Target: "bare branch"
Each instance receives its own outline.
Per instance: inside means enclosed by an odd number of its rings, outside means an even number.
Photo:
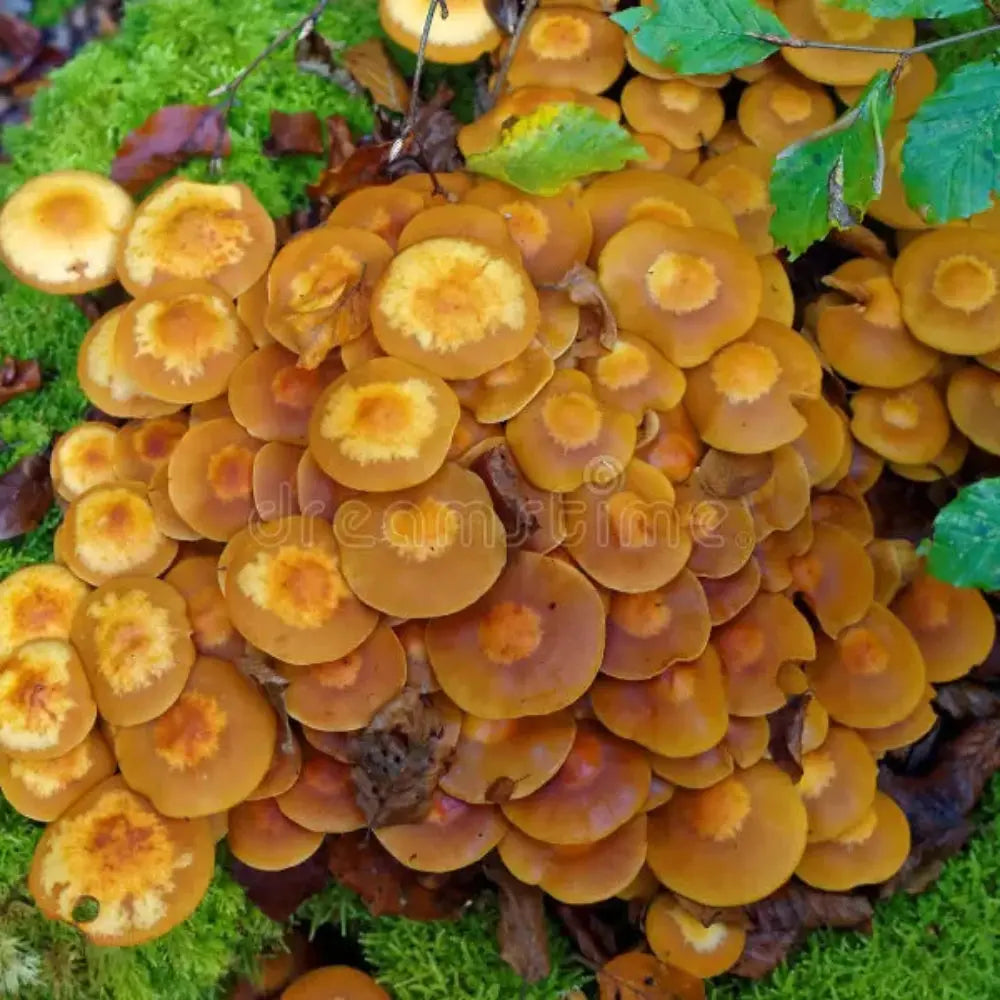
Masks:
[[[746,37],[752,38],[781,48],[829,50],[898,56],[903,59],[951,45],[973,40],[1000,31],[1000,24],[993,24],[959,34],[926,42],[906,48],[858,45],[802,39],[795,37],[786,37],[773,34],[747,33]]]
[[[504,89],[509,71],[527,23],[538,4],[538,0],[527,0],[512,34],[510,42],[496,76],[495,82],[484,110],[490,110],[496,103]]]

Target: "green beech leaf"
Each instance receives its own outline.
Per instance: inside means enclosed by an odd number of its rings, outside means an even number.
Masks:
[[[883,18],[919,18],[928,19],[948,17],[983,9],[982,0],[831,0],[835,5],[848,10],[865,12],[874,17]]]
[[[637,6],[612,15],[612,19],[632,35],[637,48],[643,55],[676,72],[685,74],[722,73],[760,62],[778,50],[779,46],[767,38],[790,38],[788,31],[776,16],[752,0],[663,0],[659,7]]]
[[[909,124],[903,150],[903,180],[909,202],[932,224],[967,217],[990,208],[992,192],[1000,192],[1000,64],[984,61],[961,67],[948,76],[940,89],[923,103]]]
[[[931,541],[923,544],[921,550],[927,557],[927,568],[932,575],[956,586],[968,586],[990,591],[1000,590],[1000,478],[983,479],[962,489],[956,498],[937,514]]]
[[[645,159],[646,151],[623,127],[582,104],[552,103],[543,105],[503,129],[498,144],[492,149],[468,156],[466,165],[469,170],[501,180],[529,193],[547,195],[556,193],[572,180],[592,173],[619,170],[629,161]]]
[[[856,104],[831,126],[783,150],[776,159],[771,178],[770,193],[775,209],[770,229],[774,239],[796,257],[834,228],[846,228],[859,223],[868,205],[881,191],[885,157],[883,142],[884,131],[891,115],[894,97],[890,74],[881,70],[871,81]]]

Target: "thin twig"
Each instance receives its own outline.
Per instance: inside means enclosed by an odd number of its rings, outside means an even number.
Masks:
[[[747,33],[746,37],[752,38],[782,48],[827,50],[898,56],[902,58],[907,58],[951,45],[976,39],[1000,31],[1000,24],[993,24],[956,35],[937,39],[906,48],[858,45],[843,43],[809,40],[772,34]]]
[[[512,34],[509,45],[500,66],[485,110],[489,110],[494,106],[504,90],[511,65],[527,23],[538,4],[538,0],[527,0]]]
[[[996,2],[996,0],[983,0],[984,5],[995,21],[1000,21],[1000,3]]]

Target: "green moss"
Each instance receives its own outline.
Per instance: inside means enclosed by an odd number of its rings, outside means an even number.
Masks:
[[[53,25],[60,21],[70,10],[79,5],[79,0],[34,0],[31,11],[30,20],[41,28]]]

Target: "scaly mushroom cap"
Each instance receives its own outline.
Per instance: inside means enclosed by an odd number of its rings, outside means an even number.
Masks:
[[[34,564],[15,571],[0,581],[0,658],[4,658],[26,642],[36,639],[68,639],[74,615],[89,589],[67,569],[56,564]]]
[[[458,0],[448,5],[446,19],[442,10],[436,12],[432,21],[425,52],[426,58],[434,62],[456,64],[474,61],[481,55],[496,48],[502,37],[491,17],[484,0]],[[379,0],[379,14],[382,28],[394,42],[413,53],[417,53],[428,12],[418,0]]]
[[[177,589],[164,581],[144,576],[123,576],[98,587],[79,606],[72,625],[71,638],[85,666],[101,715],[115,725],[130,726],[146,722],[164,712],[178,697],[185,685],[196,656],[185,599]]]
[[[890,463],[891,470],[900,477],[917,482],[934,482],[954,476],[960,470],[968,455],[970,448],[969,439],[953,426],[948,442],[939,454],[930,463],[915,465],[908,465],[897,463]]]
[[[710,622],[713,627],[719,626],[731,620],[749,605],[761,588],[761,569],[756,559],[751,559],[739,570],[730,576],[715,579],[703,578],[699,581],[707,601]]]
[[[824,88],[797,74],[786,69],[768,74],[749,84],[740,96],[737,116],[741,131],[763,152],[776,155],[789,146],[832,124],[837,117],[834,102]]]
[[[428,200],[421,192],[395,186],[376,186],[363,188],[349,193],[340,200],[326,220],[327,224],[335,227],[364,229],[379,237],[395,250],[400,233],[410,220],[427,206]]]
[[[288,819],[279,808],[274,798],[242,802],[228,812],[228,846],[233,855],[241,862],[261,871],[280,871],[294,867],[311,857],[323,843],[324,833],[310,831]]]
[[[526,798],[536,792],[558,772],[570,753],[576,734],[576,724],[570,712],[563,711],[543,716],[504,720],[489,720],[467,714],[463,715],[460,739],[448,769],[440,781],[441,790],[453,797],[474,804]]]
[[[171,564],[177,551],[177,543],[163,535],[157,526],[145,486],[140,483],[118,482],[94,487],[73,501],[65,512],[59,551],[67,567],[79,578],[94,586],[126,574],[158,576]]]
[[[252,793],[247,796],[247,801],[257,801],[278,796],[288,791],[298,781],[303,765],[303,753],[300,741],[289,728],[279,724],[276,730],[275,744],[271,762],[266,773]]]
[[[811,512],[807,511],[801,520],[790,531],[775,531],[766,536],[757,546],[754,551],[753,560],[758,564],[761,574],[761,590],[768,593],[780,593],[788,589],[793,583],[791,560],[807,551],[813,541],[814,529]]]
[[[600,94],[614,83],[625,67],[625,33],[603,12],[568,4],[564,6],[550,6],[534,12],[526,23],[521,41],[510,64],[507,83],[513,88],[535,85],[575,87],[593,94]],[[501,56],[509,46],[509,42],[501,48]]]
[[[920,106],[937,89],[938,75],[934,63],[928,56],[922,53],[918,53],[905,60],[895,81],[894,93],[895,99],[892,109],[892,121],[904,122],[912,118]],[[837,95],[844,104],[850,107],[854,105],[862,95],[864,86],[838,86],[836,90]]]
[[[284,698],[289,715],[312,728],[327,731],[351,731],[366,727],[380,708],[399,694],[407,680],[406,656],[402,645],[392,630],[380,624],[360,646],[341,658],[307,665],[279,665],[279,671],[289,682]]]
[[[644,133],[628,130],[633,138],[645,151],[646,155],[644,159],[629,160],[626,164],[626,168],[645,170],[657,173],[661,172],[683,178],[688,178],[700,161],[700,150],[678,150],[667,138],[651,133]]]
[[[770,451],[795,441],[806,428],[806,420],[792,402],[818,399],[822,372],[818,358],[806,341],[792,330],[768,320],[758,319],[745,335],[721,348],[710,360],[689,373],[684,405],[704,440],[713,447],[741,454],[758,454]]]
[[[539,489],[567,494],[589,482],[601,481],[602,476],[615,475],[631,458],[636,444],[636,423],[627,412],[599,402],[593,382],[582,371],[563,369],[556,372],[547,384],[521,412],[512,417],[506,426],[506,437],[515,459],[529,481]]]
[[[694,756],[678,758],[655,755],[651,756],[651,764],[656,775],[668,781],[677,788],[698,789],[709,788],[717,784],[734,772],[734,759],[723,742],[718,745]]]
[[[361,971],[345,966],[330,966],[311,971],[300,977],[281,994],[280,1000],[330,1000],[335,997],[339,1000],[390,1000],[389,995],[372,979]]]
[[[522,410],[550,380],[555,370],[553,359],[536,338],[517,357],[495,368],[476,379],[452,382],[451,386],[462,405],[473,412],[477,421],[483,424],[496,424],[509,419]]]
[[[357,804],[351,764],[343,763],[307,745],[300,774],[290,789],[277,797],[276,802],[282,813],[292,821],[308,830],[323,833],[345,833],[364,828],[366,824],[365,816]]]
[[[865,547],[872,561],[875,573],[875,600],[886,607],[890,606],[897,594],[915,578],[920,567],[920,561],[913,543],[903,539],[875,539]]]
[[[811,513],[814,523],[832,524],[845,530],[856,538],[862,545],[866,546],[873,541],[875,532],[873,518],[863,494],[858,491],[852,491],[849,479],[844,487],[844,492],[829,492],[816,495],[811,502]]]
[[[418,823],[389,826],[374,830],[375,837],[390,854],[406,867],[417,871],[438,873],[455,871],[480,860],[498,845],[509,828],[500,810],[494,805],[476,805],[464,803],[439,791],[434,792],[430,811],[426,819]]]
[[[274,260],[268,275],[268,303],[265,318],[266,328],[279,343],[298,356],[301,367],[313,369],[321,365],[331,351],[360,335],[365,329],[373,287],[392,257],[392,250],[384,240],[367,230],[326,225],[300,234],[283,247]]]
[[[627,411],[638,424],[646,410],[666,411],[678,406],[683,396],[686,383],[682,372],[645,339],[634,334],[622,333],[611,348],[594,358],[584,358],[580,366],[592,379],[597,399],[604,404]]]
[[[669,893],[660,893],[645,912],[645,934],[651,950],[662,962],[702,979],[720,975],[736,964],[742,954],[746,939],[746,932],[743,927],[718,920],[706,925],[686,910]]]
[[[825,891],[844,892],[862,885],[872,885],[887,881],[900,870],[910,853],[911,839],[909,824],[903,810],[888,796],[880,792],[875,795],[874,804],[859,822],[833,839],[808,846],[794,874],[806,884]]]
[[[232,624],[226,603],[218,583],[217,560],[214,556],[193,556],[178,561],[164,577],[165,582],[175,588],[185,600],[191,629],[191,637],[198,652],[204,655],[218,657],[236,662],[245,651],[245,641]]]
[[[140,204],[118,249],[117,266],[118,278],[130,294],[138,296],[160,284],[176,279],[198,279],[212,282],[232,297],[240,295],[257,282],[267,269],[275,250],[275,229],[272,219],[247,186],[241,183],[208,185],[177,176],[160,186]]]
[[[811,625],[786,596],[761,592],[757,595],[744,611],[715,632],[714,643],[722,660],[729,712],[741,716],[764,716],[785,704],[785,694],[777,682],[778,669],[787,661],[811,661],[817,651]]]
[[[805,461],[793,445],[785,445],[772,452],[772,472],[767,482],[749,494],[747,500],[753,520],[753,529],[758,542],[776,531],[790,531],[808,513],[810,505],[810,476]]]
[[[674,227],[710,230],[736,237],[738,233],[732,214],[717,196],[704,190],[692,181],[665,173],[658,173],[637,169],[627,169],[604,175],[595,180],[584,190],[581,200],[591,217],[593,228],[593,240],[590,259],[594,265],[611,237],[628,224],[642,220],[650,220]]]
[[[805,462],[811,485],[817,486],[846,466],[851,450],[851,431],[853,427],[840,410],[821,397],[798,401],[796,408],[805,421],[805,429],[791,444]],[[860,392],[878,392],[882,390],[860,390]]]
[[[515,357],[529,344],[539,324],[538,298],[526,272],[514,256],[481,242],[463,237],[434,237],[412,245],[396,254],[375,290],[371,316],[374,333],[384,351],[418,365],[446,378],[474,378]]]
[[[890,751],[906,748],[918,742],[932,730],[938,722],[938,716],[934,707],[936,692],[932,686],[928,685],[923,697],[912,712],[899,722],[876,729],[856,729],[856,733],[864,742],[873,756],[878,759]]]
[[[604,648],[604,608],[596,589],[580,571],[559,559],[522,551],[511,556],[505,571],[487,594],[458,614],[430,621],[425,634],[427,652],[441,688],[464,711],[486,719],[510,719],[549,714],[570,706],[586,693],[598,672]],[[441,586],[444,579],[437,579],[434,586]]]
[[[588,844],[608,836],[641,811],[648,793],[651,774],[647,756],[643,750],[606,732],[594,723],[581,722],[577,727],[573,745],[565,761],[553,778],[530,796],[501,804],[506,819],[524,834],[543,842],[564,845]]]
[[[114,425],[100,422],[83,422],[60,436],[53,450],[50,462],[50,474],[56,494],[63,500],[70,502],[91,488],[112,482],[118,477],[115,468],[115,442],[118,431]],[[120,478],[139,478],[123,476]]]
[[[778,257],[773,254],[763,254],[756,259],[763,279],[762,298],[759,310],[759,318],[769,319],[789,328],[793,325],[795,306],[794,298],[788,273]]]
[[[346,583],[334,534],[330,524],[312,516],[296,516],[261,525],[236,537],[226,571],[224,591],[232,622],[247,641],[269,655],[293,664],[307,664],[344,656],[360,645],[375,628],[379,616],[359,601]]]
[[[44,174],[28,180],[7,199],[0,214],[0,259],[21,282],[42,291],[60,294],[82,293],[111,284],[116,278],[116,256],[122,237],[133,216],[134,206],[129,193],[107,177],[82,170],[65,170]]]
[[[263,445],[255,455],[252,472],[252,489],[254,508],[258,517],[265,522],[302,513],[296,487],[297,471],[306,449],[282,442],[272,441]]]
[[[68,808],[91,789],[114,773],[117,767],[114,755],[101,735],[94,728],[84,740],[65,753],[55,758],[23,760],[0,756],[0,789],[10,805],[23,816],[36,821],[46,823],[53,822]]]
[[[231,375],[241,360],[254,350],[252,338],[240,322],[228,294],[205,280],[185,279],[158,284],[143,292],[124,310],[115,335],[115,363],[141,393],[174,404],[188,404],[212,399],[225,392]]]
[[[956,372],[948,382],[947,393],[948,412],[960,431],[977,446],[995,455],[1000,455],[1000,378],[999,374],[977,365],[971,364]]]
[[[606,640],[601,674],[625,681],[646,680],[654,677],[676,662],[693,660],[704,652],[708,642],[711,627],[708,602],[698,578],[688,569],[682,569],[672,581],[656,590],[637,593],[613,593],[608,614]]]
[[[728,717],[721,664],[717,653],[709,645],[697,660],[669,666],[653,679],[641,681],[619,680],[606,677],[597,678],[591,691],[591,703],[598,718],[612,733],[639,744],[660,755],[671,757],[687,757],[697,755],[717,745],[726,733]]]
[[[637,131],[660,135],[682,150],[695,150],[715,136],[723,124],[725,111],[722,99],[715,89],[698,86],[683,78],[659,81],[637,75],[627,82],[622,91],[620,99],[623,114],[631,127]]]
[[[853,730],[833,725],[822,745],[802,756],[802,775],[796,787],[806,807],[808,818],[808,838],[810,843],[832,839],[860,822],[874,802],[877,773],[875,760],[862,738]]]
[[[114,446],[114,465],[117,478],[150,484],[155,473],[168,462],[171,455],[188,428],[188,421],[182,414],[157,418],[134,420],[117,430]]]
[[[0,750],[16,760],[43,761],[60,757],[81,743],[93,727],[97,710],[83,666],[74,648],[64,639],[38,638],[23,644],[0,661]]]
[[[775,13],[793,36],[814,41],[838,43],[856,46],[874,46],[895,49],[906,49],[913,45],[915,34],[914,22],[910,19],[877,19],[862,11],[845,10],[830,0],[779,0],[775,5]],[[781,54],[790,65],[810,79],[822,83],[837,85],[864,85],[879,70],[893,70],[897,61],[896,55],[854,51],[811,49],[782,49]]]
[[[236,311],[239,319],[247,329],[251,336],[256,347],[261,348],[274,343],[274,338],[266,329],[264,322],[267,306],[267,274],[265,273],[248,289],[236,298]]]
[[[743,769],[751,767],[767,756],[770,738],[770,727],[766,717],[744,717],[730,716],[725,736],[721,744],[732,758],[736,767]]]
[[[770,894],[786,882],[798,864],[806,847],[807,813],[790,778],[770,762],[763,761],[708,788],[699,790],[679,789],[668,803],[649,816],[649,844],[647,861],[665,887],[707,906],[739,906],[752,903]]]
[[[539,308],[539,323],[535,338],[549,355],[554,360],[565,355],[574,342],[580,329],[581,312],[580,307],[573,303],[566,291],[542,288],[538,290]]]
[[[336,481],[354,489],[380,492],[404,489],[424,482],[442,467],[459,417],[459,403],[453,391],[439,377],[397,358],[376,358],[346,372],[324,391],[316,403],[309,426],[309,448],[320,467]]]
[[[519,830],[511,828],[500,842],[498,850],[502,862],[514,876],[524,883],[541,887],[545,892],[559,901],[573,905],[582,905],[601,902],[621,892],[633,882],[643,867],[646,848],[646,816],[640,813],[603,839],[589,844],[555,845],[532,838]]]
[[[136,418],[160,416],[176,412],[181,405],[164,402],[142,394],[132,379],[118,365],[116,359],[117,331],[127,306],[121,305],[109,311],[92,326],[84,337],[79,349],[77,360],[77,376],[82,390],[90,402],[100,410],[118,418]]]
[[[160,813],[176,817],[203,816],[231,809],[254,791],[270,767],[277,724],[273,709],[259,687],[230,662],[202,656],[196,661],[180,696],[162,715],[140,725],[122,727],[115,734],[115,747],[122,773],[132,788],[149,797]]]
[[[943,450],[950,436],[951,425],[942,392],[932,381],[922,380],[898,390],[864,388],[855,393],[851,400],[852,414],[851,431],[861,443],[888,460],[905,464],[929,463]]]
[[[936,366],[939,353],[912,336],[903,322],[900,297],[885,267],[869,275],[859,276],[852,260],[839,268],[824,281],[856,300],[851,304],[832,304],[820,311],[816,328],[817,341],[826,359],[839,374],[861,385],[892,389],[901,388],[930,374]]]
[[[301,510],[308,516],[318,517],[332,522],[338,508],[345,502],[358,496],[357,492],[331,479],[320,467],[310,451],[306,450],[301,458],[296,472],[294,489]]]
[[[932,347],[951,354],[981,354],[1000,348],[1000,232],[956,227],[945,227],[925,234],[909,243],[900,254],[893,271],[893,280],[900,293],[903,318],[915,338]]]
[[[191,427],[175,448],[168,465],[168,491],[170,500],[178,513],[191,527],[205,537],[218,541],[226,541],[247,524],[255,509],[253,497],[253,461],[263,442],[254,438],[235,421],[229,418],[217,418]]]
[[[705,1000],[706,993],[703,981],[678,968],[666,965],[653,955],[635,951],[622,954],[607,962],[598,973],[599,1000],[656,1000],[660,998],[675,998],[679,1000]]]
[[[960,678],[989,655],[996,638],[996,623],[992,610],[981,592],[971,587],[956,587],[932,576],[922,568],[911,583],[893,602],[892,611],[909,630],[918,645],[927,669],[927,679],[933,683],[943,683]]]
[[[692,180],[704,189],[718,197],[733,215],[740,237],[757,256],[771,253],[775,247],[769,229],[774,207],[770,201],[769,186],[774,157],[771,153],[755,147],[743,146],[705,161],[693,174]]]
[[[844,628],[857,622],[868,610],[874,599],[874,568],[862,542],[855,535],[836,524],[819,521],[814,524],[813,542],[805,553],[790,560],[792,579],[791,592],[800,594],[816,616],[823,631],[830,637],[837,637]]]
[[[866,615],[856,624],[842,632],[835,640],[822,635],[817,637],[817,650],[814,662],[807,664],[805,670],[812,688],[833,719],[844,725],[861,728],[880,728],[899,722],[912,712],[922,697],[927,683],[927,673],[919,646],[907,626],[890,611],[878,604],[873,604]]]
[[[737,572],[751,560],[755,538],[752,514],[744,498],[726,499],[715,497],[701,484],[694,480],[677,488],[677,507],[683,524],[690,530],[693,542],[688,568],[702,578],[723,578]]]
[[[214,839],[208,819],[169,819],[160,814],[145,797],[129,788],[122,777],[116,775],[92,789],[45,830],[34,853],[27,886],[44,916],[74,924],[90,941],[101,946],[134,946],[159,937],[189,917],[206,893],[215,869]]]
[[[421,484],[399,492],[371,494],[362,500],[348,502],[338,509],[334,522],[344,576],[352,591],[369,606],[397,618],[429,618],[452,614],[472,604],[493,585],[506,562],[506,531],[493,509],[488,491],[479,477],[453,463],[446,463],[439,472]]]
[[[330,358],[311,370],[299,366],[295,355],[280,344],[274,343],[251,353],[235,370],[229,382],[228,401],[234,419],[256,438],[299,445],[307,444],[310,417],[322,392],[344,369],[336,359]]]
[[[648,442],[637,447],[636,457],[659,469],[672,483],[679,484],[684,482],[690,477],[705,451],[705,446],[682,404],[657,414],[658,424],[655,434]]]

